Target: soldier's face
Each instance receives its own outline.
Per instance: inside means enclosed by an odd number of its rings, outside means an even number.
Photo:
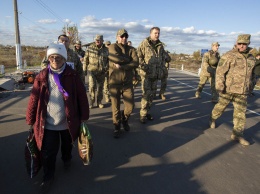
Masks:
[[[67,50],[69,47],[70,42],[68,37],[61,36],[58,41],[59,42],[64,44]]]
[[[117,39],[118,43],[120,43],[124,45],[127,44],[128,34],[124,34],[120,36],[118,34]]]
[[[78,51],[81,47],[81,45],[75,45],[75,47]]]
[[[218,45],[214,45],[213,44],[212,49],[214,52],[218,51],[219,47]]]
[[[154,41],[157,41],[158,40],[160,35],[160,31],[156,29],[153,29],[150,34],[150,38]]]
[[[103,43],[103,40],[95,40],[96,45],[99,47],[101,47]]]
[[[238,48],[239,52],[243,52],[248,48],[248,44],[244,43],[236,43],[236,47]]]

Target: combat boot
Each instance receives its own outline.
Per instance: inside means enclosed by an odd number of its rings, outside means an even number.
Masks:
[[[130,127],[128,123],[129,116],[125,116],[124,113],[124,111],[122,111],[122,124],[125,131],[129,131],[130,129]]]
[[[166,100],[166,98],[164,94],[160,94],[159,96],[162,100]]]
[[[199,98],[200,100],[201,96],[200,92],[196,91],[195,96],[198,100]]]
[[[98,104],[99,108],[104,108],[104,105],[101,103]]]
[[[92,109],[94,107],[94,103],[90,102],[89,104],[89,108]]]
[[[213,129],[215,128],[215,119],[210,118],[209,121],[209,127]]]
[[[147,123],[146,122],[146,116],[141,116],[140,118],[140,122],[143,124]]]
[[[154,120],[153,116],[151,114],[147,114],[146,116],[147,120]]]
[[[231,140],[239,142],[240,144],[246,146],[250,145],[250,143],[241,136],[237,136],[233,133],[232,132],[231,139]]]
[[[119,138],[120,136],[121,131],[120,133],[121,126],[120,122],[119,124],[114,124],[115,129],[114,127],[114,133],[113,134],[114,138]]]

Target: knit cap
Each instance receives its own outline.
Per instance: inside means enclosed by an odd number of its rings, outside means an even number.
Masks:
[[[47,53],[47,57],[48,59],[50,55],[57,54],[61,56],[66,60],[67,60],[67,51],[64,44],[60,43],[50,43],[49,47],[48,45]]]

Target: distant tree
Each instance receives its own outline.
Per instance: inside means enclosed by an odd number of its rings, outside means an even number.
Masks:
[[[70,40],[70,44],[73,45],[74,45],[74,44],[78,39],[79,41],[78,30],[78,29],[76,25],[72,26],[68,26],[68,25],[64,27],[63,26],[62,32],[68,36],[69,36]]]
[[[195,60],[200,60],[200,50],[193,52],[193,56]]]

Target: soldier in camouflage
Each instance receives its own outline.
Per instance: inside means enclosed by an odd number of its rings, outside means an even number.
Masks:
[[[220,56],[218,51],[219,47],[220,46],[218,42],[213,42],[211,46],[211,50],[207,52],[204,54],[203,59],[200,75],[200,79],[195,95],[196,98],[201,98],[201,93],[207,81],[209,81],[211,89],[212,97],[212,99],[211,99],[213,103],[217,103],[218,101],[218,93],[216,92],[215,85],[215,76],[216,70]]]
[[[230,51],[223,55],[220,60],[216,72],[216,89],[219,93],[220,98],[218,103],[213,108],[209,122],[210,128],[215,128],[215,122],[223,113],[226,108],[231,101],[234,107],[233,120],[233,129],[231,137],[232,140],[237,141],[241,144],[246,146],[250,143],[244,139],[243,134],[246,120],[247,98],[250,88],[250,83],[252,80],[252,72],[255,65],[255,60],[254,56],[250,53],[250,49],[248,46],[250,43],[251,34],[242,34],[238,36],[235,47]]]
[[[96,35],[95,38],[95,42],[88,46],[84,57],[83,64],[84,68],[83,69],[88,71],[89,75],[89,86],[90,104],[89,108],[93,108],[96,98],[97,100],[97,105],[99,108],[103,108],[104,106],[102,103],[103,95],[103,91],[105,76],[106,72],[108,68],[108,49],[103,43],[103,35]],[[97,94],[96,96],[95,90],[97,87]]]
[[[166,64],[165,62],[165,66],[166,70],[165,68],[164,73],[165,73],[162,79],[161,80],[161,85],[159,93],[159,96],[158,94],[159,98],[163,99],[161,100],[166,100],[165,92],[167,87],[168,72],[170,64],[169,63],[168,61]],[[169,53],[167,50],[166,54],[167,52],[166,58],[170,59],[171,61],[171,59],[168,53]]]
[[[251,84],[250,91],[249,97],[250,96],[254,96],[253,89],[254,91],[254,88],[258,81],[260,77],[260,53],[257,53],[255,57],[256,58],[256,62],[255,66],[253,70],[253,80]]]
[[[63,34],[58,37],[58,42],[63,43],[65,46],[67,50],[67,62],[66,60],[67,65],[71,66],[78,74],[83,82],[84,84],[85,82],[85,76],[83,72],[83,69],[82,64],[79,57],[78,56],[76,52],[69,48],[70,42],[70,40],[68,36],[64,34]],[[43,60],[42,64],[41,65],[42,69],[48,66],[48,60]]]
[[[127,45],[128,32],[124,29],[119,29],[116,36],[117,41],[109,46],[109,85],[111,97],[112,112],[112,116],[114,127],[114,137],[118,138],[120,135],[121,122],[125,131],[129,131],[130,129],[128,122],[130,116],[134,108],[134,93],[132,80],[134,75],[133,70],[138,67],[138,57],[135,48],[131,46]],[[124,106],[124,110],[120,112],[121,95],[123,100]]]
[[[162,79],[166,73],[167,69],[164,63],[170,62],[171,59],[167,56],[169,56],[165,50],[163,44],[159,39],[160,33],[160,28],[156,27],[150,28],[150,36],[143,40],[137,49],[138,56],[139,60],[139,67],[141,79],[142,94],[140,114],[140,123],[146,123],[146,120],[153,120],[153,118],[149,111],[151,107],[154,96],[156,92],[158,79]]]
[[[82,49],[81,44],[81,40],[80,42],[79,40],[75,42],[74,46],[74,50],[78,55],[79,59],[80,57],[81,62],[83,62],[83,57],[84,59],[85,51]]]
[[[109,85],[109,68],[108,68],[105,74],[104,88],[103,91],[106,103],[107,102],[111,102],[110,98]],[[106,41],[105,44],[105,45],[108,49],[111,44],[111,43],[110,41]]]

